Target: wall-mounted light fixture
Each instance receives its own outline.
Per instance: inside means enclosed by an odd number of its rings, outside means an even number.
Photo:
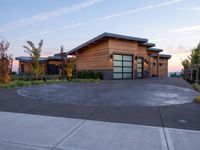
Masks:
[[[110,54],[109,59],[113,60],[111,59],[113,59],[113,54]]]
[[[135,61],[137,61],[137,56],[135,56]]]

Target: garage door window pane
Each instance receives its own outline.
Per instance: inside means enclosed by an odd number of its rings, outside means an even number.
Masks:
[[[123,60],[128,61],[132,61],[132,56],[125,56],[127,55],[123,56]]]
[[[113,70],[115,72],[122,72],[122,67],[114,67]]]
[[[122,55],[114,55],[114,60],[122,60]]]
[[[140,69],[142,66],[142,64],[137,64],[137,65]]]
[[[123,73],[123,78],[128,78],[126,79],[131,78],[132,78],[132,73]]]
[[[121,73],[117,74],[119,73],[114,73],[113,76],[114,79],[121,79],[122,78],[122,74]]]
[[[123,62],[123,66],[130,66],[131,67],[132,66],[132,62]]]
[[[122,66],[122,61],[114,61],[113,67],[114,66]]]
[[[137,61],[139,62],[137,63],[142,63],[142,59],[140,58],[139,57]]]
[[[124,67],[123,70],[123,72],[128,72],[132,73],[132,68],[130,67]]]

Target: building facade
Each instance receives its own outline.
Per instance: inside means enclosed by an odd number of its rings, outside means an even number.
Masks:
[[[61,57],[57,56],[51,56],[49,57],[43,57],[39,58],[39,62],[41,66],[42,70],[44,74],[49,74],[53,75],[58,74],[60,73]],[[30,74],[31,72],[31,61],[32,61],[31,57],[19,56],[21,57],[16,57],[15,59],[19,61],[19,65],[18,69],[20,74]]]
[[[104,33],[73,49],[66,54],[71,55],[76,57],[76,71],[88,71],[101,72],[103,76],[103,79],[134,79],[150,77],[167,77],[168,73],[168,60],[172,56],[159,53],[163,51],[162,49],[154,48],[156,44],[148,43],[148,39],[127,36],[109,33]]]

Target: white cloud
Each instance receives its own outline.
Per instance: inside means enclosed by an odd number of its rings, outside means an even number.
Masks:
[[[193,31],[200,30],[200,25],[196,25],[198,26],[194,26],[188,27],[180,28],[173,30],[169,31],[171,32],[176,33],[186,32]]]
[[[114,18],[123,16],[128,15],[139,12],[148,10],[162,7],[170,5],[184,1],[182,0],[170,0],[172,1],[168,1],[163,3],[154,4],[138,8],[136,8],[126,11],[113,14],[100,18],[96,19],[97,21],[106,20]]]
[[[82,21],[81,23],[80,21],[79,23],[68,25],[56,28],[53,29],[40,32],[33,35],[28,35],[21,37],[18,38],[14,40],[11,40],[11,42],[15,42],[23,40],[27,39],[26,40],[36,36],[40,36],[48,34],[54,32],[65,30],[67,29],[79,27],[83,25]]]
[[[79,27],[83,25],[83,23],[81,22],[79,23],[73,24],[60,27],[56,28],[57,29],[48,30],[35,34],[38,35],[46,35],[46,34],[58,31],[65,30],[66,29]]]
[[[179,8],[179,10],[183,10],[192,11],[200,11],[200,6],[196,7],[192,7],[188,8]]]
[[[50,20],[51,19],[59,16],[64,15],[81,10],[82,9],[90,7],[94,5],[103,1],[105,0],[89,0],[82,3],[71,5],[70,7],[66,7],[56,10],[48,12],[46,12],[26,18],[13,22],[9,23],[4,26],[1,26],[0,28],[0,32],[4,32],[18,27],[22,27],[23,26],[33,24],[42,21]]]

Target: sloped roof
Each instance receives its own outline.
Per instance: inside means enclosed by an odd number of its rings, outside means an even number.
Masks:
[[[136,41],[140,43],[144,43],[148,42],[148,39],[136,37],[122,35],[111,33],[106,32],[88,41],[73,49],[68,52],[67,51],[67,55],[71,54],[75,52],[80,49],[84,48],[84,47],[89,45],[93,43],[103,39],[106,38],[114,38],[119,39],[132,41]]]
[[[171,57],[171,55],[163,54],[159,54],[160,59],[161,58],[165,58],[170,59]],[[151,54],[150,57],[157,57],[157,54]]]
[[[162,52],[163,50],[164,49],[154,48],[149,48],[146,50],[151,51]]]
[[[27,62],[31,62],[32,58],[31,60],[31,57],[23,56],[19,56],[21,57],[16,57],[15,59],[20,61]],[[46,57],[40,57],[39,60],[40,62],[44,62],[48,60]]]

